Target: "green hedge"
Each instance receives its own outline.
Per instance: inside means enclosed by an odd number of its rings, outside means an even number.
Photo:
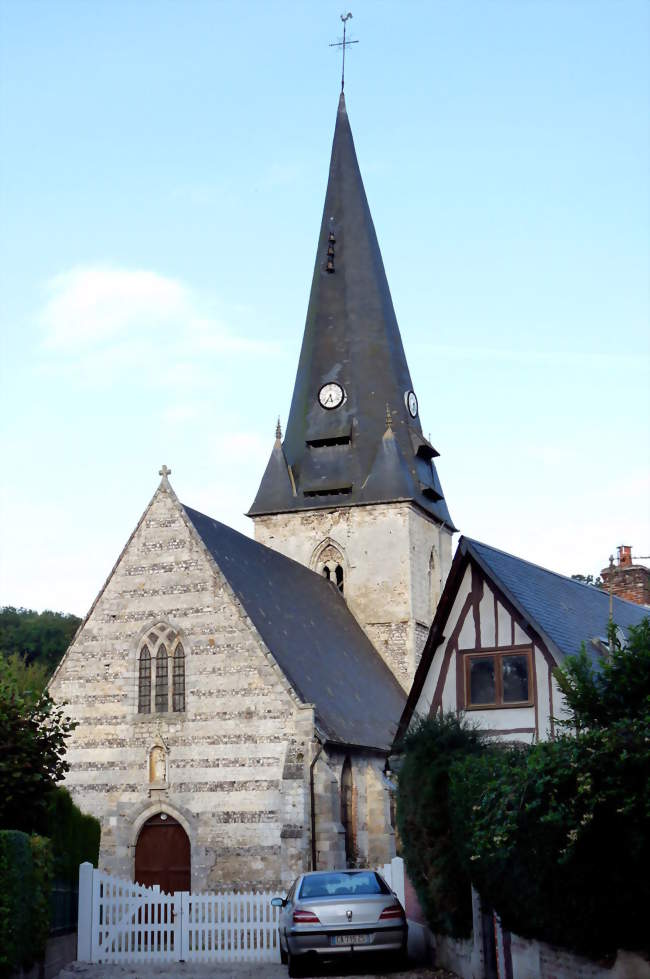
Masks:
[[[480,735],[454,715],[432,717],[419,723],[407,736],[404,743],[404,757],[399,773],[397,808],[398,827],[403,854],[409,875],[430,925],[435,932],[462,937],[470,936],[472,924],[471,891],[469,870],[461,859],[460,833],[461,829],[452,819],[449,805],[450,773],[455,761],[482,750]]]
[[[49,898],[52,870],[52,860],[49,841],[40,837],[28,835],[19,831],[1,830],[0,835],[0,952],[0,976],[5,977],[21,966],[29,967],[34,961],[43,955],[49,930],[50,915]]]
[[[50,797],[47,813],[47,836],[51,839],[54,858],[54,868],[56,879],[77,885],[80,862],[89,861],[97,868],[100,844],[100,822],[92,816],[83,813],[74,803],[68,791],[60,786],[53,790]]]
[[[471,870],[472,881],[486,903],[497,909],[506,928],[527,937],[536,937],[596,958],[616,953],[617,948],[650,951],[647,916],[650,899],[648,825],[648,748],[640,734],[613,726],[605,731],[593,731],[538,744],[527,750],[491,748],[478,758],[468,757],[453,766],[450,813],[465,827],[460,861]]]
[[[479,735],[456,716],[429,718],[407,737],[398,790],[398,821],[407,868],[433,930],[463,938],[471,929],[470,879],[488,906],[497,909],[506,928],[524,936],[541,939],[595,958],[612,955],[619,948],[650,953],[647,913],[650,900],[650,619],[630,630],[628,644],[621,648],[611,627],[609,656],[595,666],[584,650],[578,657],[568,658],[556,677],[566,699],[569,720],[560,722],[556,739],[527,746],[481,742]]]

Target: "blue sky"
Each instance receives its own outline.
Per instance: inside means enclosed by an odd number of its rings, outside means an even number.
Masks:
[[[0,603],[85,613],[153,493],[164,461],[180,499],[241,529],[271,448],[277,414],[286,420],[305,317],[338,97],[340,60],[328,43],[340,34],[339,8],[312,2],[0,1],[0,314],[2,329],[2,465]],[[462,532],[565,573],[597,573],[618,543],[650,555],[649,494],[649,7],[645,0],[504,0],[354,3],[345,92],[356,145],[425,428],[441,453],[438,469],[453,518]]]

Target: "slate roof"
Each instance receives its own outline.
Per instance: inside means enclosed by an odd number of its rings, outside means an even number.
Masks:
[[[185,512],[301,701],[315,704],[317,721],[327,739],[338,743],[381,749],[389,749],[406,699],[404,692],[355,619],[337,589],[325,579],[301,565],[202,513],[184,505]]]
[[[600,660],[599,652],[590,641],[595,638],[606,638],[609,618],[609,596],[608,592],[551,571],[475,540],[462,537],[458,547],[473,556],[477,562],[496,582],[507,596],[543,638],[560,663],[565,656],[577,654],[583,641],[594,664]],[[650,609],[614,596],[613,601],[613,617],[615,624],[627,632],[631,625],[637,625],[650,614]]]
[[[256,515],[326,507],[405,500],[413,500],[440,522],[454,529],[432,460],[438,454],[423,436],[419,416],[413,419],[406,408],[405,396],[413,387],[379,247],[360,172],[343,93],[338,107],[327,188],[303,340],[284,443],[276,445],[249,514]],[[347,397],[338,409],[326,410],[318,403],[318,392],[326,381],[341,384]],[[386,427],[387,405],[398,452],[393,452],[393,468],[381,453],[378,470],[375,465]],[[328,256],[333,260],[334,272],[327,272]],[[290,466],[292,479],[285,478]]]
[[[592,663],[597,666],[600,662],[600,651],[590,640],[606,639],[609,616],[609,593],[593,586],[582,583],[470,538],[463,536],[459,541],[450,572],[428,636],[398,728],[396,744],[408,727],[447,623],[450,612],[468,560],[473,560],[486,577],[500,590],[542,640],[559,665],[566,656],[578,653],[583,642]],[[637,625],[650,614],[650,609],[613,596],[613,617],[615,624],[627,632],[630,626]]]

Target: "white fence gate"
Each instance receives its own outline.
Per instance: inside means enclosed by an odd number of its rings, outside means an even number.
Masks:
[[[148,887],[113,877],[92,867],[89,862],[80,865],[78,933],[78,960],[106,963],[185,961],[279,961],[278,936],[279,909],[271,906],[272,892],[197,894],[178,892],[172,895],[161,893],[158,886]],[[404,905],[404,869],[402,860],[397,858],[378,869]]]
[[[274,893],[245,893],[193,894],[178,892],[172,895],[161,893],[159,887],[147,887],[113,877],[93,868],[89,862],[80,866],[78,937],[78,960],[105,963],[191,961],[278,961],[277,929],[278,909],[269,904]]]

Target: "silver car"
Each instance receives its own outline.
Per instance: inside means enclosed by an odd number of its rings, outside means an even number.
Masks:
[[[390,954],[397,960],[404,959],[407,941],[407,923],[404,909],[381,875],[372,870],[342,870],[305,873],[296,879],[285,898],[274,897],[271,904],[282,909],[279,918],[279,940],[281,961],[289,966],[289,976],[301,975],[309,963],[327,958],[372,953]]]

